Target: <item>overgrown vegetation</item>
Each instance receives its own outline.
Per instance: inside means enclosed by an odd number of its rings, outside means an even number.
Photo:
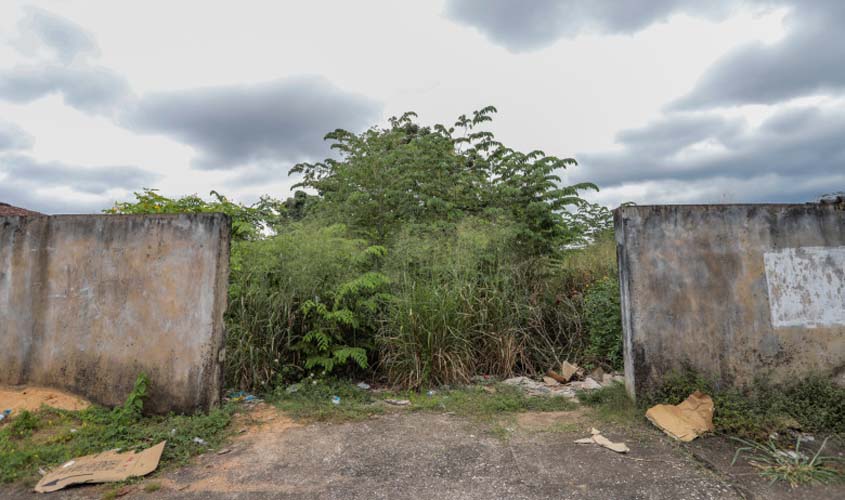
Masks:
[[[227,326],[227,380],[230,385],[263,393],[311,375],[362,376],[410,389],[467,382],[476,374],[503,376],[541,373],[567,359],[591,366],[620,367],[619,300],[613,297],[616,289],[614,243],[607,237],[611,217],[607,208],[587,203],[580,194],[597,187],[589,183],[566,186],[559,175],[576,160],[548,155],[541,151],[518,152],[497,141],[483,126],[491,120],[496,108],[488,107],[458,119],[453,126],[419,124],[412,112],[390,120],[387,128],[372,128],[359,135],[339,129],[325,136],[338,155],[322,162],[298,164],[290,171],[312,195],[299,190],[285,202],[266,196],[253,206],[237,205],[215,191],[209,203],[196,196],[169,199],[150,189],[136,194],[136,201],[116,204],[109,213],[225,212],[233,218],[233,239]]]
[[[146,395],[147,379],[141,375],[124,405],[110,410],[95,405],[81,411],[68,411],[45,407],[36,412],[24,411],[12,417],[11,422],[0,428],[0,484],[21,480],[32,482],[37,478],[39,468],[48,469],[76,457],[117,448],[124,450],[145,449],[162,441],[167,441],[161,460],[161,467],[176,463],[183,463],[192,456],[219,445],[228,433],[227,428],[234,411],[233,407],[227,406],[204,415],[187,416],[181,415],[155,416],[142,416],[143,402]],[[198,437],[207,444],[201,445],[193,440]]]
[[[759,470],[761,475],[772,482],[779,481],[787,482],[793,488],[800,485],[814,483],[827,484],[841,481],[845,476],[841,467],[837,468],[833,465],[841,465],[844,460],[840,457],[836,457],[823,454],[829,438],[825,438],[817,450],[809,453],[802,451],[800,438],[796,439],[793,450],[782,450],[775,441],[770,439],[767,443],[763,444],[758,442],[735,438],[742,446],[737,449],[732,462],[732,466],[741,455],[745,455],[750,465]]]
[[[705,378],[688,370],[668,377],[663,385],[651,394],[645,405],[660,402],[671,404],[678,404],[696,389],[713,396],[715,406],[714,423],[717,432],[765,441],[771,433],[792,429],[808,432],[815,432],[845,434],[845,388],[837,386],[827,377],[817,375],[790,382],[775,385],[762,377],[747,389],[720,389]]]

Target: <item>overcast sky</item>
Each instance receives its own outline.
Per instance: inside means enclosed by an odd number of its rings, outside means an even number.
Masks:
[[[0,201],[52,213],[100,211],[143,187],[158,187],[165,195],[206,194],[213,188],[249,204],[265,193],[284,198],[295,181],[286,175],[295,162],[320,159],[328,152],[322,136],[337,127],[360,131],[411,109],[423,122],[452,123],[457,116],[491,104],[500,111],[490,129],[509,147],[576,158],[581,164],[565,172],[566,183],[590,180],[603,189],[590,198],[601,203],[804,202],[845,188],[845,29],[845,2],[838,0],[636,0],[252,1],[154,1],[135,2],[54,0],[0,2]]]

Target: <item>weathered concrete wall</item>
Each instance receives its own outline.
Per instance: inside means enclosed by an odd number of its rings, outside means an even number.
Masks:
[[[190,215],[83,215],[0,218],[0,385],[34,384],[64,388],[106,405],[121,404],[141,371],[151,378],[147,410],[158,413],[169,411],[187,412],[208,408],[219,403],[222,380],[221,350],[224,342],[223,314],[226,304],[229,249],[229,218],[221,214]]]
[[[776,382],[818,371],[840,378],[845,370],[845,210],[841,205],[790,205],[646,206],[619,208],[614,212],[622,296],[626,385],[632,397],[660,382],[665,374],[688,367],[705,374],[724,386],[745,386],[760,375]]]

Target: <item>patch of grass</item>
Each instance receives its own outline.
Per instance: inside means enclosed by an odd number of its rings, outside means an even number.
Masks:
[[[296,418],[312,421],[327,421],[338,422],[364,419],[388,411],[417,411],[450,412],[461,416],[488,419],[506,414],[527,411],[563,411],[575,409],[576,405],[565,398],[528,397],[517,388],[500,384],[495,386],[495,393],[486,392],[481,386],[469,386],[453,389],[432,391],[431,395],[413,390],[376,392],[360,390],[348,381],[332,380],[307,380],[294,386],[296,390],[289,392],[291,387],[278,389],[270,399],[278,407]],[[412,403],[406,407],[393,407],[381,402],[385,399],[407,399]],[[334,396],[340,397],[339,405],[331,402]]]
[[[167,441],[161,460],[161,467],[176,463],[183,463],[192,456],[219,445],[228,434],[228,425],[236,408],[232,405],[194,416],[174,415],[145,417],[140,414],[141,406],[137,397],[128,399],[126,405],[113,409],[93,406],[81,411],[69,411],[43,407],[38,412],[23,412],[13,416],[11,422],[0,428],[0,484],[18,481],[34,482],[39,468],[49,469],[76,457],[118,448],[125,450],[145,449],[161,441]],[[200,445],[192,440],[197,436],[208,444]],[[142,399],[144,395],[142,390],[132,393]]]
[[[608,386],[592,391],[583,391],[579,393],[579,400],[584,404],[592,408],[596,417],[603,422],[620,425],[629,425],[642,420],[644,413],[629,397],[622,383],[614,383]]]
[[[155,492],[161,489],[161,484],[157,482],[147,482],[143,487],[143,491],[147,492],[145,493],[150,493]]]
[[[773,432],[779,432],[791,428],[799,428],[805,432],[845,434],[845,388],[836,386],[829,378],[821,375],[814,375],[782,385],[774,385],[761,378],[745,390],[731,389],[718,390],[715,385],[703,377],[688,370],[667,377],[663,385],[652,392],[648,398],[644,398],[643,404],[647,406],[658,403],[676,404],[682,401],[696,389],[712,396],[715,404],[714,422],[717,432],[760,440],[765,439]]]
[[[330,379],[325,380],[306,378],[302,382],[285,387],[279,387],[267,400],[295,418],[310,421],[324,421],[337,422],[361,420],[384,411],[383,407],[377,404],[372,392],[359,389],[349,381]],[[338,404],[333,403],[334,396],[341,398]]]
[[[410,391],[396,394],[412,401],[412,409],[419,411],[437,411],[452,412],[461,416],[478,417],[494,417],[503,413],[513,413],[529,411],[567,411],[576,408],[576,404],[563,397],[530,397],[517,388],[502,384],[497,384],[493,393],[486,392],[481,386],[468,386],[457,389],[435,392],[430,396],[426,393],[421,393]]]
[[[785,481],[793,488],[803,484],[817,483],[826,484],[833,482],[839,482],[845,479],[845,472],[840,468],[833,468],[834,463],[842,463],[843,458],[821,455],[829,439],[825,439],[817,451],[811,455],[804,454],[800,448],[801,443],[800,438],[796,440],[794,450],[784,450],[779,448],[774,440],[770,440],[765,444],[738,438],[733,438],[744,445],[737,450],[731,464],[734,465],[741,454],[747,453],[749,464],[759,470],[762,476],[770,479],[772,483],[776,481]]]

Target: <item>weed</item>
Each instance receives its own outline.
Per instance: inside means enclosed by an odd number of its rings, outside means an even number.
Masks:
[[[144,485],[143,490],[148,493],[151,493],[157,491],[161,489],[161,484],[157,482],[149,482]]]
[[[44,407],[37,412],[22,412],[13,418],[11,423],[0,429],[0,483],[35,479],[39,467],[48,468],[77,457],[116,448],[125,450],[144,449],[161,441],[167,441],[161,460],[162,466],[174,463],[183,463],[192,456],[207,450],[193,441],[193,437],[200,437],[212,448],[218,446],[228,434],[227,428],[236,407],[231,406],[192,416],[172,415],[143,417],[141,413],[146,388],[143,377],[139,377],[132,394],[123,406],[112,409],[93,406],[81,411],[69,411]]]
[[[666,377],[663,384],[641,401],[647,406],[657,403],[678,404],[696,389],[713,396],[715,408],[714,422],[717,432],[760,440],[765,439],[771,433],[785,430],[790,427],[797,427],[804,431],[841,433],[845,432],[845,388],[836,386],[829,378],[822,375],[813,375],[781,385],[775,385],[761,378],[745,389],[717,389],[715,384],[689,369]]]
[[[778,447],[774,440],[769,440],[767,445],[739,438],[732,438],[744,446],[738,448],[731,463],[733,466],[742,453],[749,453],[748,460],[750,465],[758,469],[763,477],[769,478],[771,482],[780,481],[788,482],[792,488],[802,484],[817,483],[827,484],[831,482],[845,480],[845,474],[840,470],[833,468],[831,464],[842,461],[841,458],[822,455],[829,438],[825,439],[817,451],[810,457],[800,451],[801,440],[797,438],[794,450],[783,450]]]
[[[281,388],[276,391],[271,399],[276,406],[297,418],[313,421],[342,421],[359,420],[388,411],[392,408],[381,402],[385,399],[408,399],[411,404],[399,411],[419,411],[448,412],[485,421],[491,421],[504,415],[524,411],[562,411],[575,409],[576,405],[562,397],[544,398],[527,396],[518,389],[510,386],[498,385],[495,394],[488,393],[478,386],[469,386],[457,389],[435,391],[430,394],[411,390],[374,392],[361,390],[348,382],[333,380],[307,380],[286,389]],[[340,398],[339,405],[332,402],[333,395]],[[296,390],[289,392],[292,387]]]
[[[270,396],[269,400],[282,410],[288,413],[295,418],[311,421],[330,421],[335,422],[360,420],[382,412],[382,408],[374,404],[376,401],[370,392],[359,389],[350,383],[332,379],[327,380],[311,378],[307,378],[300,382],[286,387],[280,387]],[[340,398],[338,405],[333,402],[334,396]]]
[[[643,412],[631,399],[628,395],[623,384],[619,383],[614,383],[608,386],[592,391],[583,391],[579,393],[579,400],[584,404],[594,409],[594,413],[597,418],[605,422],[621,425],[627,425],[642,420]]]

